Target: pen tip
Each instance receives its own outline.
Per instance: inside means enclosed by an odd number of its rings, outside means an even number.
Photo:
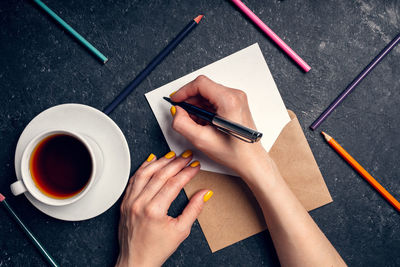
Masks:
[[[172,104],[172,100],[171,99],[167,97],[163,97],[163,99]]]
[[[5,198],[0,192],[0,202],[4,201],[5,199]]]
[[[198,25],[199,23],[203,17],[205,15],[198,15],[194,20]]]

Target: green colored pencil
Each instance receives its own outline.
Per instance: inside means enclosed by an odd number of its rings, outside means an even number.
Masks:
[[[80,42],[85,46],[95,55],[105,64],[108,60],[106,57],[91,44],[83,37],[77,32],[61,18],[56,14],[40,0],[32,0],[37,4],[48,14],[54,19],[63,27],[69,32]]]

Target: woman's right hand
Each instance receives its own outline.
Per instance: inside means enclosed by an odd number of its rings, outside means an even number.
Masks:
[[[170,111],[174,117],[172,127],[192,143],[196,147],[212,159],[234,170],[240,175],[249,171],[245,168],[251,168],[252,163],[257,164],[260,160],[264,161],[269,158],[267,153],[262,147],[260,142],[254,143],[247,143],[234,137],[221,132],[211,125],[202,123],[197,119],[190,115],[183,109],[177,106],[173,106]],[[216,113],[222,117],[252,129],[256,129],[248,104],[246,95],[243,91],[226,87],[216,83],[205,76],[199,76],[193,81],[187,84],[175,92],[170,96],[173,101],[178,102],[184,101],[206,109]]]

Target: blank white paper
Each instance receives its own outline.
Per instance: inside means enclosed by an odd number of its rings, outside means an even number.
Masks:
[[[202,170],[210,171],[220,173],[235,175],[233,171],[213,161],[197,149],[182,136],[173,130],[171,126],[172,118],[170,111],[171,105],[162,98],[167,96],[200,75],[205,75],[216,82],[229,87],[242,90],[246,92],[251,112],[258,131],[264,133],[261,141],[264,148],[269,151],[284,127],[291,120],[258,44],[256,43],[250,46],[176,80],[145,94],[152,110],[159,124],[165,138],[171,150],[175,151],[178,155],[187,149],[191,149],[194,153],[194,159],[200,161]]]

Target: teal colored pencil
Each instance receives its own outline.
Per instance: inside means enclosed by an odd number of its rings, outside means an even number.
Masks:
[[[21,228],[27,236],[32,242],[36,247],[42,255],[48,262],[50,266],[55,267],[59,267],[59,266],[50,255],[43,246],[27,227],[25,225],[22,221],[17,215],[5,199],[5,198],[0,192],[0,203],[4,205],[5,209],[9,212],[10,215]]]
[[[47,13],[59,23],[63,27],[69,32],[79,41],[85,46],[95,55],[105,64],[108,60],[106,57],[91,44],[83,37],[77,32],[61,18],[42,2],[39,0],[32,0],[37,4]]]

